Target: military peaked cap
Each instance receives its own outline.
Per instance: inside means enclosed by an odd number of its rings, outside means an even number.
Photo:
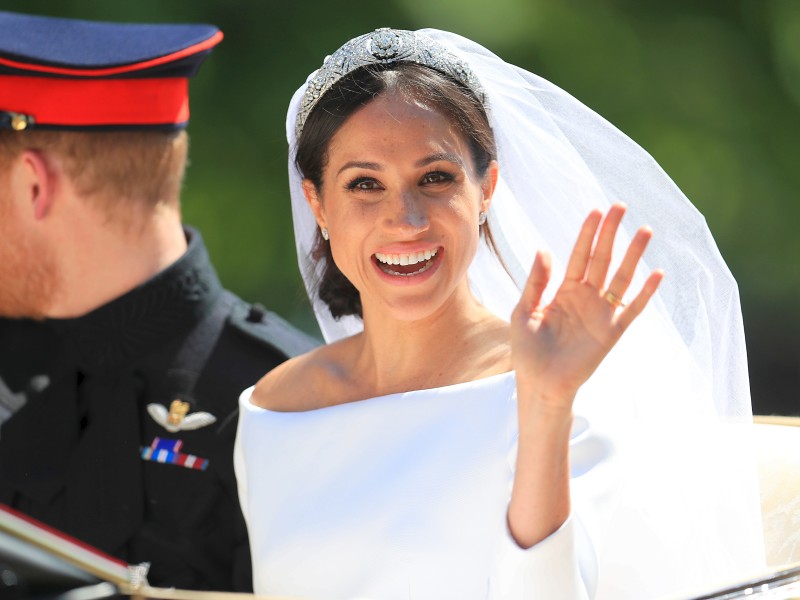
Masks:
[[[0,117],[0,128],[20,130],[31,129],[178,129],[186,126],[189,118],[188,78],[194,75],[207,55],[224,36],[216,26],[204,24],[140,24],[100,22],[29,15],[0,11]]]

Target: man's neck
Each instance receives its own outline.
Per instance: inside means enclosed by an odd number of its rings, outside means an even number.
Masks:
[[[72,318],[86,314],[129,292],[172,264],[186,252],[187,244],[177,207],[157,208],[136,226],[122,227],[95,214],[84,215],[84,220],[62,231],[57,260],[60,285],[47,316],[57,318]]]

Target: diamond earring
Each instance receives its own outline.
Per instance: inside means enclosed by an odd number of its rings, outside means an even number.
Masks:
[[[321,234],[324,240],[328,241],[329,239],[329,234],[327,228],[323,228],[325,227],[321,228]]]
[[[487,212],[482,210],[479,214],[478,224],[481,226],[485,224],[487,220]]]

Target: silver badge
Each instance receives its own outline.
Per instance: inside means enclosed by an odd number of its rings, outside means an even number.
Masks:
[[[170,432],[194,430],[207,426],[217,421],[216,417],[207,412],[196,412],[189,415],[190,403],[175,399],[170,405],[169,412],[162,404],[152,403],[147,405],[147,410],[151,417],[160,425]]]

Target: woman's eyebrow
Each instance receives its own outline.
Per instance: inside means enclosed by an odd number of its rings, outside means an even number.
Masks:
[[[442,152],[438,152],[418,160],[415,164],[417,168],[425,166],[438,161],[444,161],[453,163],[463,168],[464,163],[461,157],[454,153]],[[371,170],[382,171],[383,167],[377,163],[365,161],[348,161],[337,171],[337,175],[348,169],[355,168],[367,169]]]
[[[382,166],[377,163],[368,162],[362,161],[348,161],[337,171],[337,175],[348,169],[353,168],[357,168],[375,170],[379,171],[383,170]]]
[[[428,156],[414,163],[416,167],[422,167],[438,161],[444,161],[453,163],[464,169],[464,160],[458,155],[453,153],[443,152],[439,152]]]

